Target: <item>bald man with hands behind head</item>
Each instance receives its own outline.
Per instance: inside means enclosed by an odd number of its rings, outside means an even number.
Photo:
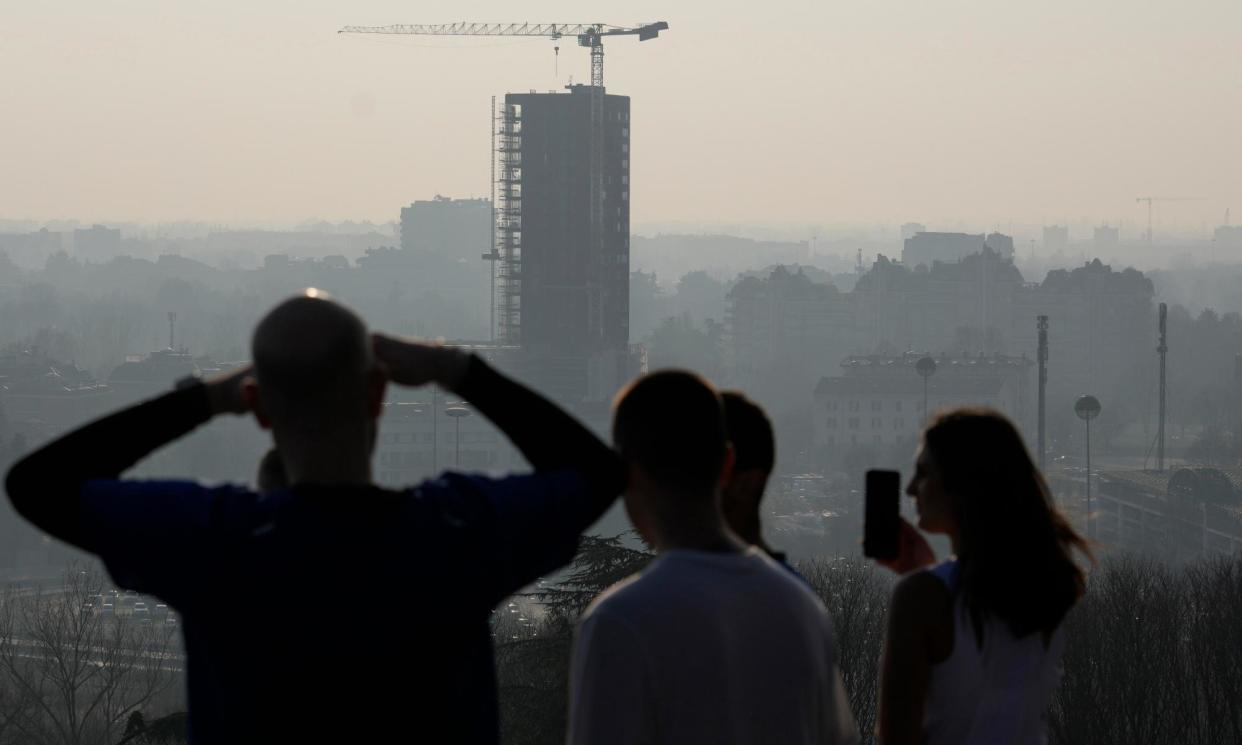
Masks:
[[[181,614],[186,647],[191,740],[196,743],[358,742],[379,741],[494,743],[498,738],[496,692],[488,619],[493,607],[506,596],[571,560],[581,532],[603,514],[623,486],[623,471],[613,451],[565,412],[468,353],[368,332],[358,315],[319,292],[308,291],[277,306],[259,322],[253,337],[253,367],[185,386],[82,427],[32,453],[12,468],[5,483],[16,510],[43,530],[100,557],[119,586],[160,597]],[[374,486],[369,468],[387,383],[408,386],[435,384],[457,393],[506,434],[534,467],[533,473],[497,479],[449,473],[402,491]],[[287,483],[263,495],[239,485],[208,487],[186,480],[134,481],[120,475],[146,455],[220,415],[252,414],[272,434]]]

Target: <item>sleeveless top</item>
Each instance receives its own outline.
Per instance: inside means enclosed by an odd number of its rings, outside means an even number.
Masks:
[[[955,595],[953,603],[954,646],[949,657],[931,668],[923,728],[925,744],[933,745],[1040,745],[1046,740],[1045,713],[1061,678],[1061,657],[1065,642],[1063,628],[1058,628],[1046,646],[1039,632],[1017,639],[1002,621],[994,618],[985,619],[982,648],[978,644],[969,614],[956,594],[958,565],[955,560],[948,560],[929,570]]]

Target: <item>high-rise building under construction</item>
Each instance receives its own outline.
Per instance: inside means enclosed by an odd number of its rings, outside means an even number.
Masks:
[[[497,325],[500,339],[520,344],[523,349],[539,355],[589,357],[628,350],[630,101],[627,96],[605,95],[602,88],[575,84],[567,92],[508,94],[497,117],[496,201]]]

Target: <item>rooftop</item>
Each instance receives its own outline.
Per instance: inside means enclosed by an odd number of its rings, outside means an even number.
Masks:
[[[815,395],[857,396],[862,395],[898,395],[921,396],[924,390],[922,378],[912,373],[908,376],[862,376],[822,377],[815,389]],[[951,376],[939,377],[933,376],[927,380],[927,392],[929,396],[990,396],[999,394],[1006,382],[1003,376]]]
[[[937,364],[936,375],[946,372],[988,375],[993,374],[1002,374],[1008,369],[1023,369],[1035,363],[1025,355],[1013,356],[996,354],[990,355],[969,355],[951,356],[945,352],[938,355],[931,355]],[[850,375],[875,371],[896,371],[908,368],[914,376],[913,369],[919,360],[930,355],[924,352],[908,351],[900,355],[857,355],[846,357],[840,365]]]

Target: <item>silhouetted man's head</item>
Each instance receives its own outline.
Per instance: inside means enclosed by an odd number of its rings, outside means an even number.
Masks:
[[[710,383],[690,372],[670,370],[649,374],[631,384],[619,394],[614,412],[613,439],[628,472],[626,506],[635,525],[648,538],[650,523],[685,509],[701,511],[703,505],[714,506],[719,494],[719,487],[731,461],[719,395]]]
[[[723,510],[731,528],[740,536],[752,543],[761,545],[759,509],[769,477],[774,467],[775,455],[775,440],[771,422],[762,408],[739,391],[723,391],[721,395],[727,433],[734,451],[734,464],[729,477],[722,490]]]
[[[272,427],[279,441],[283,435],[301,440],[331,439],[343,434],[356,437],[360,424],[369,425],[378,415],[383,398],[384,380],[373,361],[370,336],[362,320],[351,311],[317,290],[307,290],[304,294],[282,302],[262,319],[253,334],[252,353],[257,386],[250,391],[251,404],[262,425]]]

